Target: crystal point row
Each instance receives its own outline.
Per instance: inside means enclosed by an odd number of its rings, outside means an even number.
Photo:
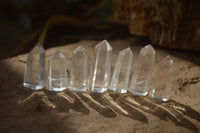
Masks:
[[[91,59],[86,49],[82,46],[80,46],[73,51],[72,55],[70,77],[70,88],[75,91],[83,92],[90,88],[90,90],[95,92],[102,93],[106,91],[109,87],[110,75],[112,60],[111,62],[112,54],[112,48],[110,44],[105,40],[104,40],[95,46],[94,52]],[[151,45],[147,45],[140,50],[138,61],[131,80],[129,91],[134,95],[144,96],[148,94],[149,88],[149,81],[150,83],[152,69],[155,61],[155,55],[156,53],[154,49]],[[36,90],[44,88],[45,84],[45,51],[43,47],[38,43],[31,51],[28,56],[26,66],[24,78],[24,87],[27,87]],[[128,89],[129,80],[131,68],[132,66],[133,54],[130,48],[127,48],[119,52],[117,60],[112,77],[110,85],[110,89],[118,93],[126,93]],[[67,62],[65,57],[63,53],[58,50],[49,58],[48,73],[47,79],[48,83],[48,89],[52,91],[62,91],[68,87],[68,83]],[[151,97],[159,99],[163,101],[167,101],[170,95],[170,91],[172,87],[173,72],[173,68],[174,64],[172,59],[168,56],[159,63],[157,71],[155,80],[154,87],[151,93]]]

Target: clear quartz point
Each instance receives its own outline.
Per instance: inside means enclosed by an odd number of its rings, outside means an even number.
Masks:
[[[134,95],[137,95],[144,96],[148,94],[149,87],[149,83],[151,76],[152,68],[154,64],[155,58],[155,53],[156,53],[154,49],[151,45],[146,45],[145,47],[140,50],[139,59],[138,58],[138,63],[135,69],[136,69],[133,75],[133,76],[130,87],[129,91]]]
[[[110,84],[110,89],[117,92],[118,93],[126,93],[127,91],[128,84],[130,72],[131,67],[132,63],[133,54],[130,48],[127,48],[121,51],[120,52],[118,56],[118,57],[114,71],[112,78],[111,85]]]
[[[165,57],[159,64],[158,67],[159,67],[157,72],[156,74],[154,86],[151,94],[151,97],[154,98],[164,101],[168,101],[170,97],[170,94],[172,86],[173,77],[174,69],[173,71],[174,67],[174,63],[172,59],[171,60],[170,56]]]
[[[112,48],[108,42],[106,41],[108,40],[103,40],[102,42],[98,43],[95,47],[95,52],[93,58],[93,62],[91,67],[90,80],[90,89],[95,92],[102,93],[108,89],[109,81],[110,72],[111,68],[111,64]]]
[[[86,49],[81,46],[80,46],[73,52],[72,56],[71,69],[71,74],[70,85],[72,90],[77,91],[86,91],[86,90],[88,87],[88,81],[89,71],[88,58],[88,54],[86,50]]]
[[[31,51],[28,55],[27,61],[26,64],[24,79],[23,86],[34,90],[38,90],[44,88],[45,80],[45,51],[43,47],[39,44],[37,44]]]
[[[49,62],[49,70],[48,81],[49,79],[48,87],[50,91],[62,91],[68,87],[67,73],[67,69],[66,65],[67,67],[66,59],[63,53],[58,50],[59,51],[57,51],[50,57]]]

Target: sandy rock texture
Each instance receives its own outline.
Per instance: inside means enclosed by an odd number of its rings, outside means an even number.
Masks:
[[[133,96],[129,93],[121,95],[115,93],[111,91],[101,94],[89,92],[83,93],[76,93],[67,89],[64,91],[59,93],[51,92],[45,89],[38,91],[31,90],[22,86],[23,81],[23,77],[27,54],[17,56],[12,58],[6,59],[0,61],[0,115],[0,133],[11,133],[15,132],[24,133],[89,133],[139,133],[143,132],[154,133],[175,133],[180,132],[185,133],[196,132],[200,132],[200,65],[199,56],[191,53],[186,53],[155,48],[157,52],[156,57],[156,63],[153,72],[152,81],[150,85],[150,90],[152,89],[152,85],[155,75],[158,62],[167,55],[170,55],[175,62],[175,70],[173,86],[171,94],[171,99],[167,102],[161,102],[157,100],[151,99],[149,95],[144,97]],[[115,40],[109,41],[113,48],[113,65],[115,61],[117,53],[124,48],[129,47],[133,50],[134,56],[134,63],[136,64],[139,50],[144,46],[142,45],[136,45],[137,40],[133,39],[127,39],[125,40]],[[91,52],[93,48],[98,42],[94,40],[84,40],[73,44],[68,44],[64,46],[52,48],[46,51],[47,59],[58,49],[62,51],[69,61],[73,50],[81,44]]]

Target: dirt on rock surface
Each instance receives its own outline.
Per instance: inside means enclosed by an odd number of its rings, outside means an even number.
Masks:
[[[92,133],[96,132],[99,133],[140,133],[144,132],[153,133],[159,133],[164,132],[171,133],[180,132],[185,133],[196,132],[200,132],[200,63],[199,56],[186,53],[155,48],[156,52],[156,61],[152,77],[152,81],[150,85],[150,91],[151,91],[157,65],[161,59],[168,55],[171,56],[175,63],[175,71],[173,85],[171,95],[171,99],[167,102],[163,102],[153,99],[148,95],[144,97],[133,96],[129,93],[120,95],[110,91],[100,94],[90,92],[80,93],[74,92],[68,89],[60,93],[51,92],[45,89],[37,91],[31,90],[22,86],[27,54],[21,55],[11,58],[5,59],[0,61],[0,107],[0,133],[11,133],[15,132],[24,133]],[[69,61],[72,53],[80,44],[87,49],[90,54],[94,47],[99,42],[94,40],[84,40],[73,44],[68,44],[64,46],[52,48],[46,51],[46,60],[57,50],[61,50],[65,55]],[[127,39],[125,40],[115,40],[109,41],[113,48],[113,62],[115,62],[118,52],[124,48],[129,47],[133,50],[134,57],[133,63],[136,64],[139,50],[144,46],[135,44],[136,40],[132,39]]]

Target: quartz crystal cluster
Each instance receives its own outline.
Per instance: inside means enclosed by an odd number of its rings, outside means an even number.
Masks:
[[[86,49],[82,46],[80,46],[73,51],[72,56],[71,62],[67,61],[64,54],[59,50],[54,53],[48,60],[48,72],[49,73],[45,74],[45,51],[43,47],[39,44],[34,47],[29,54],[27,59],[24,78],[23,86],[35,90],[41,89],[45,87],[52,91],[62,91],[68,88],[74,91],[85,92],[88,88],[94,92],[102,93],[109,89],[109,88],[117,93],[125,93],[128,91],[135,95],[144,96],[148,94],[149,90],[149,84],[151,79],[151,75],[155,60],[155,55],[156,53],[154,49],[151,45],[147,45],[141,49],[139,55],[138,60],[136,63],[136,67],[133,67],[133,55],[132,51],[129,47],[121,51],[120,51],[116,62],[114,68],[113,66],[114,71],[110,80],[110,76],[112,60],[112,48],[106,39],[95,46],[93,53],[89,55]],[[169,100],[171,88],[172,88],[173,72],[174,63],[170,56],[166,56],[157,66],[157,70],[153,88],[151,95],[152,98],[156,98],[160,100],[165,101]],[[130,75],[132,68],[134,70],[130,84],[129,88],[129,83]],[[70,72],[67,67],[69,63],[71,67]]]

